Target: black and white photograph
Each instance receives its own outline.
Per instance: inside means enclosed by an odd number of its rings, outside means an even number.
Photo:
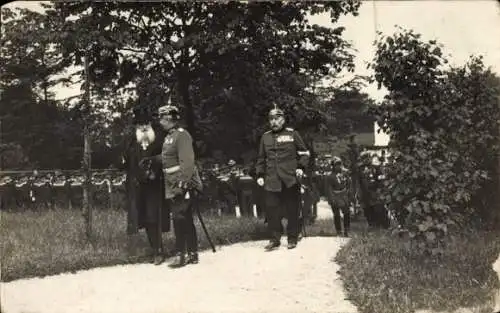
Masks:
[[[175,1],[116,1],[55,0],[51,1],[6,1],[0,11],[0,313],[500,313],[500,0]]]

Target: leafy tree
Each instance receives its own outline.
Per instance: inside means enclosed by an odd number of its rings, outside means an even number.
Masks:
[[[377,43],[377,52],[372,66],[375,71],[375,80],[389,90],[389,96],[375,109],[380,127],[391,136],[390,148],[392,163],[389,170],[385,196],[388,203],[406,220],[412,238],[418,239],[421,248],[429,248],[436,253],[450,226],[467,221],[464,217],[469,213],[477,213],[479,207],[470,200],[495,173],[492,169],[490,160],[484,155],[493,155],[498,151],[499,91],[498,77],[485,67],[480,57],[472,57],[466,65],[458,68],[446,69],[447,60],[443,56],[442,47],[434,40],[424,42],[419,35],[411,31],[401,30],[391,36],[384,36]]]
[[[300,2],[289,3],[273,2],[184,3],[180,2],[142,3],[107,2],[103,3],[67,2],[56,2],[47,15],[62,22],[58,42],[66,58],[76,65],[81,65],[83,55],[89,52],[93,89],[101,94],[127,89],[130,83],[136,84],[139,102],[154,109],[169,98],[182,104],[186,125],[197,141],[201,152],[213,150],[223,141],[229,146],[242,146],[229,153],[239,155],[247,146],[254,146],[262,130],[266,114],[273,100],[298,117],[294,122],[301,123],[306,120],[325,120],[315,107],[317,99],[306,89],[324,75],[336,75],[346,68],[353,69],[353,58],[349,45],[342,37],[343,27],[332,29],[308,24],[307,14],[329,13],[334,23],[342,14],[357,14],[360,1],[338,1],[320,3]]]
[[[60,164],[55,160],[61,160],[61,155],[66,155],[68,160],[72,159],[72,152],[75,142],[74,138],[77,134],[72,125],[67,125],[68,116],[54,99],[54,95],[49,89],[57,84],[66,82],[66,78],[54,78],[68,66],[54,47],[54,25],[42,14],[24,9],[11,10],[7,8],[2,8],[2,24],[0,61],[2,64],[0,81],[2,92],[0,111],[0,117],[2,121],[2,138],[5,145],[8,160],[4,160],[4,166],[11,168],[25,167],[29,163],[34,167],[50,168]],[[66,141],[67,145],[61,144],[63,139],[69,135],[74,137]],[[7,153],[11,148],[15,149],[11,153]]]

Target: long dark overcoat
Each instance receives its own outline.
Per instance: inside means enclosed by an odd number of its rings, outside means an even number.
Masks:
[[[135,134],[130,134],[124,157],[125,169],[127,173],[126,186],[127,233],[132,234],[137,233],[139,229],[144,228],[147,222],[157,222],[161,207],[162,232],[168,232],[170,229],[170,212],[164,196],[164,181],[161,161],[156,160],[159,158],[152,158],[151,163],[146,166],[141,167],[140,164],[141,159],[161,154],[165,133],[161,128],[154,126],[155,136],[155,141],[150,144],[145,151],[142,149],[141,145],[137,143]],[[151,171],[153,179],[148,174],[147,168]]]

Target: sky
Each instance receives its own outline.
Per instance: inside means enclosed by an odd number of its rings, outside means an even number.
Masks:
[[[435,39],[443,45],[444,54],[448,54],[451,65],[463,65],[471,55],[483,55],[485,64],[492,67],[493,71],[500,74],[500,5],[498,1],[492,0],[442,0],[438,1],[424,0],[413,1],[363,1],[359,10],[359,15],[355,17],[351,15],[341,17],[338,24],[346,27],[344,38],[351,42],[356,50],[355,57],[356,70],[354,74],[361,75],[370,75],[371,71],[367,69],[367,63],[373,59],[375,51],[373,43],[377,37],[376,30],[388,35],[396,32],[395,24],[421,34],[424,40]],[[382,100],[386,90],[378,90],[375,85],[369,85],[363,90],[376,100]],[[74,88],[60,88],[57,92],[57,99],[65,98],[80,93],[79,85]],[[35,10],[39,8],[38,1],[14,1],[5,6],[25,7]],[[325,26],[331,26],[328,16],[313,16],[310,22]],[[387,143],[389,137],[380,133],[375,140],[377,145],[383,145]]]

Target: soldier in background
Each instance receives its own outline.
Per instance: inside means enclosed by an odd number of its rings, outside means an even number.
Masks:
[[[170,215],[164,199],[163,178],[161,161],[150,158],[161,153],[162,145],[165,134],[159,126],[158,121],[150,117],[146,110],[136,107],[134,113],[133,127],[127,143],[122,167],[126,170],[126,187],[127,231],[129,235],[137,233],[139,229],[145,228],[149,243],[153,251],[151,261],[156,265],[162,264],[164,258],[162,248],[162,233],[170,231]]]
[[[246,169],[244,169],[242,175],[238,177],[237,184],[237,190],[239,194],[239,199],[241,214],[243,216],[253,216],[253,206],[255,202],[253,198],[253,193],[255,182],[253,178],[249,175],[249,171]]]
[[[230,160],[227,165],[229,166],[224,169],[218,177],[219,196],[221,203],[223,207],[222,211],[226,214],[231,215],[235,214],[236,206],[238,202],[236,186],[236,174],[234,170],[235,162],[234,160]]]
[[[386,209],[380,195],[381,188],[383,188],[383,181],[384,177],[381,166],[377,163],[373,164],[369,157],[364,159],[360,181],[361,183],[361,194],[364,208],[364,212],[367,222],[370,227],[374,227],[389,228],[390,223]]]
[[[360,178],[359,167],[360,149],[359,145],[355,141],[355,134],[351,135],[350,134],[347,155],[348,153],[350,176],[351,180],[352,196],[353,194],[352,201],[352,205],[354,209],[354,213],[357,214],[358,212],[358,208],[360,188]]]
[[[342,235],[347,238],[350,227],[350,215],[349,204],[351,195],[350,190],[350,176],[348,170],[343,167],[342,160],[338,157],[335,156],[332,161],[332,171],[326,178],[326,190],[328,201],[333,211],[334,219],[334,224],[337,235]],[[341,221],[340,212],[342,212],[343,218],[343,225],[341,225]]]

